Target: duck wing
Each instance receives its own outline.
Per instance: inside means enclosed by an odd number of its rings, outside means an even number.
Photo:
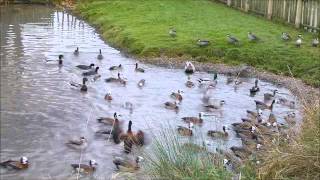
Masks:
[[[87,70],[90,69],[90,66],[84,65],[77,65],[76,67],[83,70]]]

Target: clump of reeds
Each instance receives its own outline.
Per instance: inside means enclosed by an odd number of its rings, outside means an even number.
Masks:
[[[213,153],[207,151],[207,148],[203,145],[197,145],[178,136],[176,132],[170,128],[166,130],[162,130],[158,135],[153,138],[153,144],[151,145],[150,152],[145,153],[146,160],[145,167],[147,171],[152,178],[169,179],[227,179],[231,177],[231,173],[228,172],[223,166],[223,158]]]

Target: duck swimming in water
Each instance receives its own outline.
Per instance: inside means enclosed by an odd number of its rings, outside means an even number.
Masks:
[[[89,163],[89,165],[85,164],[71,164],[71,167],[77,172],[79,171],[80,173],[91,174],[94,172],[95,172],[96,168],[98,164],[95,160],[90,160]]]
[[[176,100],[174,103],[170,102],[166,102],[164,103],[165,107],[165,108],[174,110],[178,110],[179,109],[179,105],[178,107]]]
[[[105,96],[105,100],[110,101],[112,101],[113,97],[112,99],[111,92],[109,91]]]
[[[207,135],[215,138],[227,138],[228,136],[228,132],[227,134],[226,128],[227,127],[223,126],[223,131],[211,130],[210,129],[207,133]]]
[[[195,71],[195,66],[189,61],[188,60],[185,64],[185,68],[184,66],[185,72],[187,74],[193,74]]]
[[[79,88],[80,86],[80,91],[85,92],[87,92],[88,88],[87,89],[86,82],[89,80],[85,77],[84,76],[82,84],[78,84],[73,82],[70,82],[71,87],[72,86],[77,87]]]
[[[5,168],[9,168],[17,170],[20,170],[27,169],[29,166],[28,158],[23,156],[23,157],[20,158],[20,160],[8,160],[0,163],[0,167],[1,166]]]
[[[113,125],[115,120],[117,120],[119,115],[115,112],[113,115],[113,118],[109,117],[101,117],[96,120],[100,123],[104,123],[103,124],[112,126]]]
[[[83,73],[82,75],[85,76],[90,76],[98,74],[99,67],[96,67],[95,70],[88,71]]]
[[[95,65],[93,63],[89,65],[77,65],[76,67],[82,70],[87,70],[92,69]]]
[[[200,112],[198,117],[183,117],[182,120],[187,123],[200,124],[204,123],[203,122],[203,118],[202,120],[203,113],[201,112]]]
[[[193,123],[191,121],[188,125],[188,129],[187,127],[179,126],[178,126],[177,130],[180,135],[185,136],[192,136],[193,134],[192,130],[191,128],[193,127]]]
[[[226,101],[222,100],[218,103],[220,104],[210,104],[203,106],[209,109],[218,109],[222,108],[222,106],[226,103],[224,102]]]
[[[139,67],[138,68],[138,63],[136,63],[135,66],[135,71],[138,72],[144,73],[145,71],[145,70]]]
[[[80,149],[85,149],[87,146],[88,145],[87,142],[86,138],[82,137],[81,136],[79,140],[70,140],[65,144],[69,147],[75,149],[82,150]]]
[[[270,93],[265,93],[264,96],[264,101],[268,101],[274,99],[274,97],[277,95],[275,94],[279,91],[276,89],[272,91],[274,92],[272,94]]]
[[[61,65],[63,64],[63,59],[62,61],[63,55],[59,55],[58,59],[59,57],[58,62],[58,64]]]
[[[260,101],[255,100],[257,110],[258,109],[263,109],[261,110],[268,109],[272,111],[275,101],[274,99],[270,105],[268,105]]]
[[[74,53],[73,54],[77,56],[79,55],[79,47],[77,47],[74,51]]]
[[[145,85],[145,81],[147,81],[145,79],[141,79],[137,84],[138,87],[141,88]]]
[[[112,66],[108,69],[111,71],[115,70],[119,70],[122,69],[122,65],[120,64],[117,66]]]
[[[255,93],[259,91],[260,91],[258,84],[258,79],[255,80],[255,84],[250,90],[250,94]]]
[[[114,158],[113,163],[117,166],[115,167],[119,170],[123,168],[131,172],[140,169],[140,164],[138,164],[144,160],[144,158],[140,156],[138,156],[134,162],[126,160],[122,159],[124,158],[119,157],[115,157],[115,160]]]
[[[186,87],[191,88],[195,86],[195,85],[191,80],[190,75],[188,78],[188,81],[185,83]]]
[[[102,60],[103,59],[103,55],[102,54],[101,49],[99,49],[99,53],[97,57],[98,60]]]
[[[183,98],[182,95],[182,91],[178,90],[177,92],[172,92],[170,96],[172,98],[179,101],[180,102],[181,102]]]

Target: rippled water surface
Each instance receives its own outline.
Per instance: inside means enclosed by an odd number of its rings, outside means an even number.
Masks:
[[[206,111],[201,100],[204,91],[197,87],[191,88],[184,87],[187,77],[181,69],[168,69],[146,64],[139,65],[146,69],[146,73],[138,73],[134,71],[135,60],[125,57],[117,50],[109,46],[102,41],[94,29],[85,22],[67,13],[43,6],[15,6],[1,7],[1,131],[1,161],[11,158],[17,158],[23,155],[28,157],[32,166],[27,170],[20,172],[0,170],[2,179],[34,179],[55,177],[59,179],[74,178],[70,164],[78,162],[80,157],[79,151],[69,149],[64,143],[69,139],[84,136],[89,140],[89,145],[82,157],[84,162],[94,158],[99,164],[96,176],[109,179],[115,170],[112,160],[113,156],[124,156],[122,144],[116,145],[94,135],[95,131],[104,127],[96,122],[96,118],[102,116],[111,116],[115,112],[121,113],[126,128],[128,120],[133,120],[133,130],[141,129],[150,134],[164,128],[169,124],[173,127],[180,125],[187,126],[180,119],[185,116],[197,116],[200,111]],[[263,93],[270,92],[274,89],[278,88],[282,97],[294,98],[288,90],[282,88],[276,87],[266,82],[260,82],[261,90],[255,97],[250,97],[248,89],[253,86],[254,79],[241,79],[245,82],[237,88],[226,84],[226,77],[219,75],[217,88],[210,91],[211,97],[218,100],[224,99],[227,104],[220,110],[206,113],[216,115],[205,117],[205,124],[197,129],[204,133],[209,129],[221,129],[224,124],[230,127],[232,122],[241,122],[241,117],[246,117],[246,110],[255,110],[254,100],[263,100]],[[74,67],[79,64],[89,64],[94,63],[100,67],[101,78],[96,81],[90,80],[88,84],[88,93],[80,93],[78,89],[73,88],[69,85],[69,81],[82,82],[81,71]],[[105,78],[112,76],[116,77],[117,73],[107,70],[112,65],[120,64],[124,64],[123,76],[127,78],[128,83],[125,87],[114,84],[108,84],[104,82]],[[178,113],[165,109],[163,103],[172,100],[169,96],[171,92],[179,89],[184,90],[183,99]],[[225,148],[235,145],[240,145],[241,141],[230,131],[230,137],[228,141],[217,142]],[[293,110],[276,103],[274,112],[281,123],[285,113]],[[191,77],[194,82],[201,77],[212,77],[212,74],[198,72]],[[64,54],[64,63],[63,67],[58,67],[56,62],[47,60],[56,60],[59,54]],[[111,103],[105,101],[104,97],[107,91],[111,91],[114,99]],[[146,86],[141,89],[137,87],[137,82],[141,79],[146,79]],[[126,102],[130,102],[134,105],[132,113],[123,107]],[[99,49],[103,51],[104,59],[100,61],[96,57]],[[81,47],[79,56],[74,56],[73,51],[77,46]],[[265,111],[263,117],[267,117],[269,112]]]

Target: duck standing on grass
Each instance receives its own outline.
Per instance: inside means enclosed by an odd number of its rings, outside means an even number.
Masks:
[[[195,71],[195,66],[189,61],[188,60],[185,64],[185,68],[184,66],[185,72],[187,74],[193,74]]]
[[[175,29],[174,28],[170,28],[169,33],[169,35],[173,38],[175,38],[177,35],[177,33]]]
[[[24,157],[21,157],[19,161],[17,160],[8,160],[0,163],[0,167],[1,166],[5,168],[9,168],[17,170],[27,169],[29,166],[28,158],[23,156]]]
[[[227,35],[227,39],[230,44],[234,44],[235,45],[239,43],[239,41],[236,37],[232,36],[229,34]]]
[[[90,160],[89,163],[89,165],[85,164],[71,164],[71,167],[75,170],[73,171],[83,173],[87,174],[91,174],[95,171],[98,164],[95,160]]]
[[[300,48],[302,44],[302,36],[303,35],[299,34],[297,39],[295,43],[296,45],[296,47]]]
[[[210,41],[208,40],[204,40],[198,39],[197,43],[199,47],[205,47],[209,45],[210,43]]]
[[[249,41],[254,42],[256,42],[260,40],[256,35],[251,32],[248,32],[248,37]]]
[[[312,46],[314,47],[318,47],[319,43],[319,38],[317,37],[313,39],[312,42]]]
[[[104,59],[103,58],[102,52],[100,48],[99,50],[99,54],[97,55],[97,59],[100,60]]]
[[[282,32],[281,38],[283,41],[287,41],[291,40],[291,36],[287,33],[286,32]]]

